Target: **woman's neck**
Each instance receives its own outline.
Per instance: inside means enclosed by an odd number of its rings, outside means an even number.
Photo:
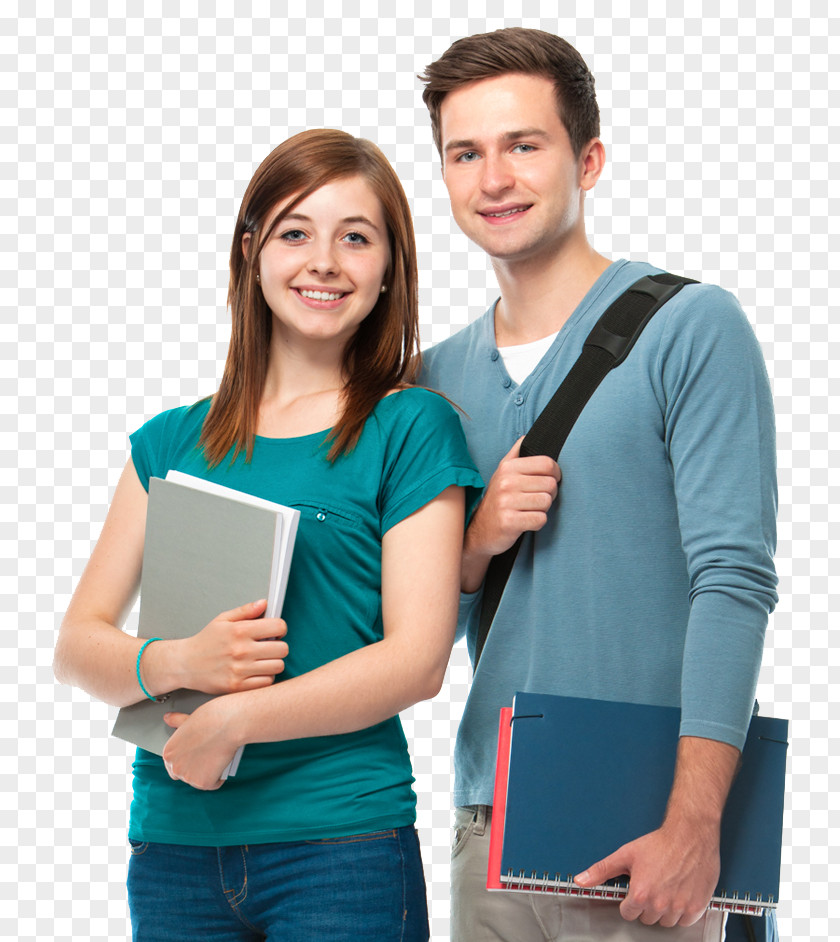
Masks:
[[[273,344],[260,405],[257,434],[267,437],[295,437],[320,431],[333,427],[342,411],[342,393],[344,386],[341,358],[332,351],[321,349],[293,349],[286,345]]]

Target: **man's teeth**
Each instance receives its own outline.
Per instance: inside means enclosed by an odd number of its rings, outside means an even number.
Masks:
[[[333,293],[300,289],[300,294],[309,299],[320,301],[333,301],[342,297],[344,293],[343,292]]]
[[[491,216],[495,218],[500,218],[512,215],[513,214],[524,212],[528,207],[521,207],[519,208],[515,208],[507,211],[496,213],[488,213],[485,215]]]

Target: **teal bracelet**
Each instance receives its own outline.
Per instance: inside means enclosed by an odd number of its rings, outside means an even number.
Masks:
[[[153,637],[145,641],[139,650],[136,662],[136,675],[139,686],[142,691],[148,699],[154,702],[163,702],[168,699],[169,694],[159,697],[154,697],[148,692],[143,683],[140,672],[140,663],[142,655],[148,645],[154,642],[164,640],[159,637]]]

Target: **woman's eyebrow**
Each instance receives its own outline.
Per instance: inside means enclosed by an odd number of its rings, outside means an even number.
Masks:
[[[363,224],[378,232],[380,228],[367,217],[363,215],[356,215],[345,217],[338,221],[342,224]],[[312,219],[304,214],[292,212],[282,217],[283,222],[289,221],[312,222]]]

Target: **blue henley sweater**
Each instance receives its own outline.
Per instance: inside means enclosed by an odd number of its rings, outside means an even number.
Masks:
[[[753,705],[767,619],[777,600],[774,564],[776,504],[774,411],[767,374],[757,340],[735,297],[717,286],[687,285],[654,316],[625,362],[603,380],[570,434],[559,460],[563,475],[558,499],[543,530],[525,537],[474,677],[455,747],[455,805],[492,804],[498,712],[520,690],[682,707],[681,734],[714,739],[742,748]],[[509,378],[495,343],[493,306],[480,318],[424,355],[423,384],[445,393],[466,412],[462,419],[471,453],[486,483],[513,442],[527,431],[579,355],[586,336],[608,305],[636,280],[659,269],[622,260],[612,264],[592,286],[532,373],[519,386]],[[465,635],[473,659],[481,591],[462,597],[459,636]]]

